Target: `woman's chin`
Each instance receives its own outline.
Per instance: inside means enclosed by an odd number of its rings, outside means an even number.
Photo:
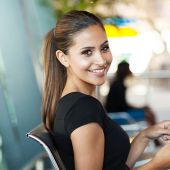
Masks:
[[[103,79],[103,80],[96,82],[96,84],[94,85],[98,86],[103,85],[105,83],[106,79]]]

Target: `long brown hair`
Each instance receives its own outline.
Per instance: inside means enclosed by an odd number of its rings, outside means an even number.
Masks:
[[[55,113],[57,103],[61,95],[65,85],[66,84],[67,76],[66,68],[62,65],[56,57],[56,54],[55,54],[57,50],[61,50],[63,53],[68,54],[68,50],[69,48],[73,43],[74,35],[89,26],[94,25],[99,25],[104,29],[103,25],[100,20],[99,18],[98,18],[93,14],[86,11],[81,11],[75,10],[67,13],[59,20],[58,21],[56,27],[52,29],[52,30],[48,32],[44,40],[43,53],[44,62],[45,80],[42,105],[42,116],[45,127],[51,130],[53,129],[54,115],[54,111]]]

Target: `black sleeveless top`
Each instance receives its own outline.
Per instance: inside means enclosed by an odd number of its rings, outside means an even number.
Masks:
[[[65,165],[67,170],[74,170],[74,155],[71,141],[70,136],[73,131],[77,128],[91,122],[95,122],[99,124],[103,130],[105,138],[104,159],[103,170],[126,170],[129,168],[125,165],[130,148],[129,138],[122,128],[111,120],[106,114],[100,102],[95,98],[91,96],[78,92],[72,92],[61,98],[58,103],[57,108],[55,115],[54,125],[53,128],[55,141],[57,145],[60,154]]]

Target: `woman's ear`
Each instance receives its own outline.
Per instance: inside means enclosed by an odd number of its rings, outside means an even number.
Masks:
[[[56,55],[57,59],[61,62],[60,63],[66,67],[70,66],[69,65],[67,56],[60,50],[58,50],[56,51]]]

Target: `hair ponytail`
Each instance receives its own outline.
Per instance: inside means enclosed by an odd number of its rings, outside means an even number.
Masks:
[[[52,29],[52,30],[48,32],[44,40],[43,56],[44,60],[44,66],[45,80],[43,96],[42,103],[42,116],[43,122],[46,128],[51,130],[53,126],[54,117],[54,113],[56,108],[56,105],[62,92],[66,82],[66,70],[64,66],[58,61],[55,54],[57,49],[57,45],[56,40],[54,36],[54,29]]]

